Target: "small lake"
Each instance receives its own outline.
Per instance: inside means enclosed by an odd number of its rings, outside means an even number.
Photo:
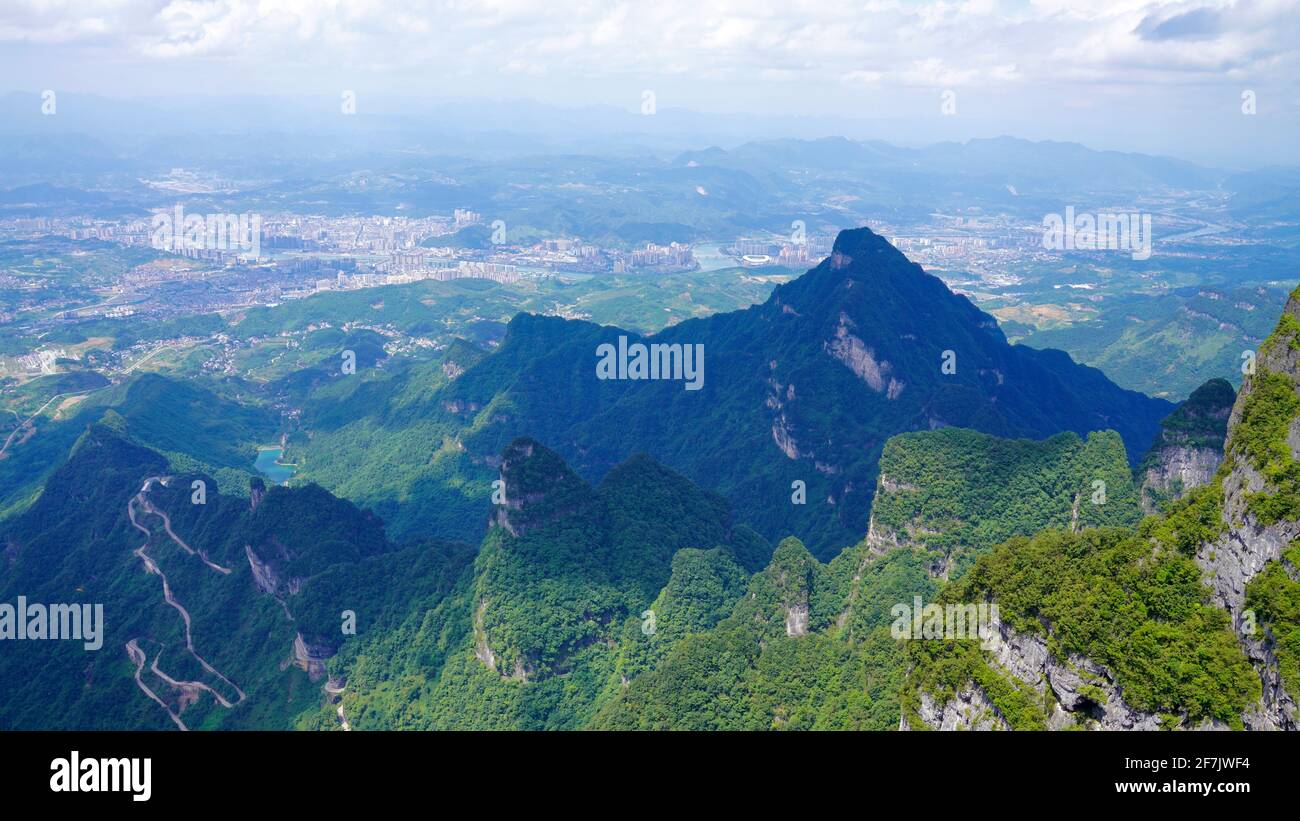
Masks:
[[[277,447],[259,448],[254,466],[256,470],[272,482],[276,484],[285,484],[294,474],[296,466],[279,462],[283,453],[282,448]]]

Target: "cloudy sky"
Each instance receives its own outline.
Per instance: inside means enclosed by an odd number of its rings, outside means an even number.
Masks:
[[[722,114],[772,115],[826,123],[826,131],[843,130],[842,120],[862,120],[861,135],[916,142],[999,134],[1078,141],[1099,147],[1151,151],[1243,165],[1289,161],[1300,136],[1300,3],[1295,0],[971,0],[964,2],[917,0],[654,0],[636,3],[592,0],[74,0],[6,0],[0,7],[0,91],[34,92],[49,88],[117,97],[225,94],[338,95],[338,88],[395,101],[470,97],[495,100],[530,99],[561,106],[612,105],[636,111],[650,90],[658,106]],[[1253,96],[1256,114],[1243,114],[1243,93]]]

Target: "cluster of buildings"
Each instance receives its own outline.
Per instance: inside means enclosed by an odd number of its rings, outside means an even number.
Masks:
[[[674,242],[667,246],[662,246],[647,242],[642,248],[634,250],[625,257],[624,268],[665,268],[688,269],[695,267],[693,252],[689,245]]]
[[[0,220],[0,236],[11,239],[33,239],[46,236],[59,236],[74,240],[101,240],[126,245],[148,246],[150,238],[150,226],[148,220],[138,219],[124,221],[92,218],[87,216],[67,217],[34,216],[30,217],[16,217]]]
[[[455,261],[440,260],[430,255],[402,254],[376,264],[369,264],[346,258],[326,261],[310,259],[295,260],[285,266],[299,275],[297,287],[279,288],[273,295],[276,300],[299,298],[326,291],[343,291],[427,281],[447,281],[464,278],[486,279],[507,284],[520,281],[521,275],[517,266],[493,262],[465,260]]]
[[[67,358],[68,354],[64,349],[43,349],[12,357],[0,357],[0,376],[14,375],[19,374],[31,376],[36,375],[50,375],[58,372],[57,363],[59,359]]]
[[[699,270],[700,265],[690,244],[648,242],[633,248],[606,247],[578,237],[551,237],[528,243],[495,242],[470,248],[451,239],[460,229],[485,222],[484,215],[465,207],[437,216],[208,215],[175,207],[174,212],[118,220],[87,217],[16,216],[0,219],[0,238],[39,240],[53,235],[74,240],[97,239],[125,246],[157,248],[155,223],[169,214],[182,231],[190,220],[245,218],[257,227],[258,249],[163,246],[170,252],[120,271],[105,266],[89,281],[102,299],[92,305],[74,305],[49,315],[59,321],[75,321],[89,317],[171,316],[239,310],[256,305],[270,305],[327,291],[349,291],[389,285],[474,278],[509,284],[559,273],[592,274],[613,273],[652,276]],[[797,269],[814,263],[830,253],[830,237],[810,237],[805,241],[742,238],[727,250],[748,266],[780,265]],[[12,277],[11,287],[23,291],[43,286],[32,277]],[[169,287],[166,296],[148,297],[144,293],[166,284],[181,286],[191,283],[197,287]]]
[[[890,238],[891,244],[908,255],[928,255],[934,257],[961,258],[975,251],[1014,247],[1015,243],[1008,238],[954,235],[952,236],[930,236],[912,237],[896,236]]]
[[[529,245],[498,244],[487,250],[437,246],[437,237],[450,237],[463,228],[484,222],[483,214],[459,207],[448,216],[413,217],[397,216],[310,216],[290,214],[255,215],[260,228],[255,254],[241,247],[185,247],[183,243],[166,246],[168,253],[214,267],[230,267],[318,255],[350,257],[363,261],[379,273],[404,278],[449,278],[479,275],[507,281],[521,269],[583,273],[621,272],[666,273],[695,270],[698,266],[690,245],[674,242],[664,245],[649,242],[630,250],[603,247],[577,238],[548,238]],[[0,237],[33,238],[54,235],[76,240],[99,239],[128,246],[156,247],[153,219],[103,220],[81,217],[31,217],[0,220]],[[162,278],[157,272],[147,272],[139,285]],[[191,207],[185,215],[203,219],[206,215]],[[467,267],[461,262],[481,263]]]
[[[425,266],[400,268],[392,270],[357,268],[358,272],[350,275],[341,269],[332,279],[322,278],[315,281],[315,292],[335,290],[350,290],[387,285],[406,284],[427,280],[446,281],[464,278],[486,279],[508,284],[519,281],[520,275],[516,266],[499,263],[464,260],[452,263],[436,262]]]
[[[271,252],[325,252],[364,255],[386,255],[414,249],[426,238],[450,233],[481,218],[472,212],[457,209],[454,217],[348,216],[333,217],[289,215],[264,216],[262,223],[262,248]]]
[[[738,239],[732,244],[730,251],[732,255],[738,257],[742,267],[761,267],[775,265],[793,268],[805,267],[816,263],[830,254],[833,243],[833,237],[823,236],[811,236],[801,241],[745,238]]]

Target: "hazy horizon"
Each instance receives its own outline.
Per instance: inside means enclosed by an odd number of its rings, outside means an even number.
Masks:
[[[1290,163],[1300,132],[1300,8],[1289,2],[1112,2],[1082,6],[1055,0],[942,2],[778,3],[563,4],[543,12],[512,2],[485,3],[470,9],[442,3],[338,5],[282,1],[201,3],[144,0],[47,7],[23,1],[0,11],[5,132],[73,131],[80,99],[172,108],[177,98],[206,115],[215,134],[239,119],[220,100],[265,98],[269,108],[337,116],[339,97],[351,92],[358,121],[369,115],[424,128],[420,112],[465,109],[490,130],[586,137],[585,128],[690,142],[839,136],[915,146],[998,136],[1080,143],[1094,149],[1148,153],[1235,169]],[[40,101],[47,90],[58,94],[59,126],[42,116]],[[589,111],[607,122],[583,122]]]

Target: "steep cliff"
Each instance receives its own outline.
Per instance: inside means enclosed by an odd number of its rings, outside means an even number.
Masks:
[[[1208,381],[1194,391],[1182,405],[1162,422],[1160,434],[1138,469],[1143,510],[1147,513],[1155,513],[1170,501],[1180,498],[1193,489],[1208,484],[1222,461],[1228,422],[1236,396],[1231,384],[1217,377]]]
[[[1254,372],[1247,375],[1230,415],[1224,461],[1218,475],[1222,490],[1219,532],[1199,546],[1195,558],[1205,572],[1213,603],[1227,610],[1243,648],[1261,677],[1262,697],[1244,717],[1247,726],[1254,729],[1297,729],[1298,713],[1295,693],[1300,691],[1297,669],[1300,588],[1294,544],[1300,535],[1300,392],[1300,302],[1293,293],[1273,334],[1260,347]]]
[[[1210,382],[1165,423],[1161,439],[1145,462],[1144,501],[1166,502],[1166,513],[1146,519],[1134,531],[1104,530],[1079,535],[1048,531],[1029,540],[1013,539],[981,559],[962,581],[941,593],[951,601],[987,600],[1000,603],[1006,621],[979,643],[909,642],[910,669],[901,726],[960,729],[1085,726],[1106,729],[1201,728],[1298,729],[1300,720],[1295,694],[1300,688],[1300,297],[1293,293],[1273,334],[1262,345],[1229,412],[1223,411],[1231,388]],[[1209,457],[1222,420],[1226,440],[1220,458]]]
[[[1048,530],[1030,539],[1014,538],[980,559],[962,579],[945,587],[935,601],[944,608],[979,603],[997,603],[998,615],[976,638],[935,640],[914,636],[906,643],[910,678],[903,697],[902,725],[938,728],[956,721],[946,704],[954,699],[968,704],[978,691],[994,707],[996,715],[1012,729],[1060,729],[1072,726],[1116,730],[1226,726],[1242,728],[1261,694],[1260,678],[1239,644],[1226,611],[1208,602],[1201,570],[1193,559],[1171,546],[1157,519],[1148,519],[1137,531],[1115,528],[1090,529],[1076,533]],[[968,718],[956,724],[972,728],[980,723],[960,703],[953,708]]]
[[[1127,703],[1112,671],[1080,654],[1049,650],[1052,638],[1021,631],[995,619],[978,643],[980,657],[969,681],[948,694],[921,690],[913,700],[914,711],[905,710],[899,726],[902,731],[922,727],[943,730],[1043,729],[1156,730],[1162,726],[1160,713],[1137,709]]]

